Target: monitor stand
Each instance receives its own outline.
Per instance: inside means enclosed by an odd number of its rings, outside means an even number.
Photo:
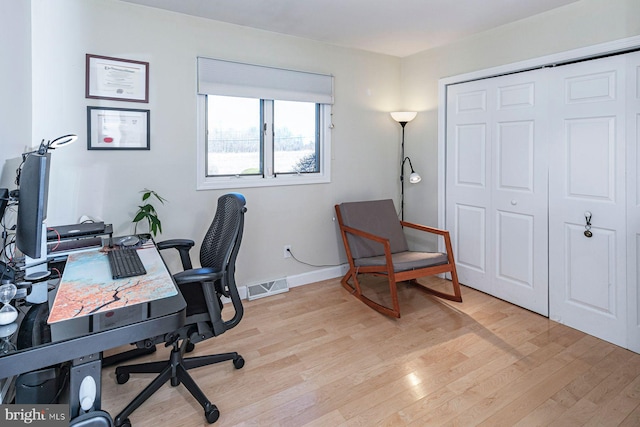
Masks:
[[[31,303],[38,304],[46,302],[48,298],[48,281],[45,279],[51,275],[48,269],[47,258],[47,229],[45,224],[43,224],[41,240],[40,257],[36,259],[26,256],[25,255],[24,280],[32,283],[31,292],[26,298],[27,301]]]

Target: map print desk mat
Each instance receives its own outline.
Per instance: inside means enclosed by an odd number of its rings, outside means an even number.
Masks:
[[[105,248],[93,251],[70,254],[48,319],[49,324],[140,304],[177,295],[177,289],[158,252],[152,242],[148,242],[136,251],[147,271],[146,275],[114,280],[112,278]]]

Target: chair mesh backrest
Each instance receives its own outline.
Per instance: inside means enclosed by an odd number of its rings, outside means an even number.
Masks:
[[[343,225],[358,229],[375,235],[389,239],[392,253],[408,251],[408,244],[398,217],[392,199],[383,200],[354,202],[347,202],[339,205],[340,212],[342,217]],[[347,238],[352,255],[356,259],[384,255],[384,247],[379,243],[347,233]]]
[[[203,240],[200,252],[200,263],[202,267],[207,267],[214,268],[218,270],[224,270],[228,262],[235,244],[242,222],[244,212],[245,198],[241,195],[233,193],[224,195],[219,198],[216,213],[212,222]]]

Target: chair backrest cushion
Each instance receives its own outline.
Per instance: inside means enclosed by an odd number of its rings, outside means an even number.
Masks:
[[[200,263],[202,267],[207,267],[216,269],[222,271],[227,266],[241,226],[245,201],[244,196],[237,193],[229,193],[219,197],[216,212],[211,224],[203,240],[200,251]]]
[[[354,202],[346,202],[339,205],[342,220],[344,225],[364,231],[382,237],[389,239],[392,254],[408,250],[408,244],[398,217],[392,199],[381,200]],[[347,237],[352,255],[355,259],[383,255],[384,247],[379,243],[347,233]]]

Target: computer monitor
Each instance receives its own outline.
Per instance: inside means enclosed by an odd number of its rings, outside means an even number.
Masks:
[[[4,215],[9,199],[9,192],[7,188],[0,188],[0,221],[3,219]]]
[[[27,156],[21,169],[19,183],[19,192],[16,231],[16,247],[31,260],[26,260],[25,264],[35,264],[46,261],[46,229],[44,222],[46,218],[49,177],[50,154],[40,154],[34,153]],[[45,261],[37,261],[43,258]]]

